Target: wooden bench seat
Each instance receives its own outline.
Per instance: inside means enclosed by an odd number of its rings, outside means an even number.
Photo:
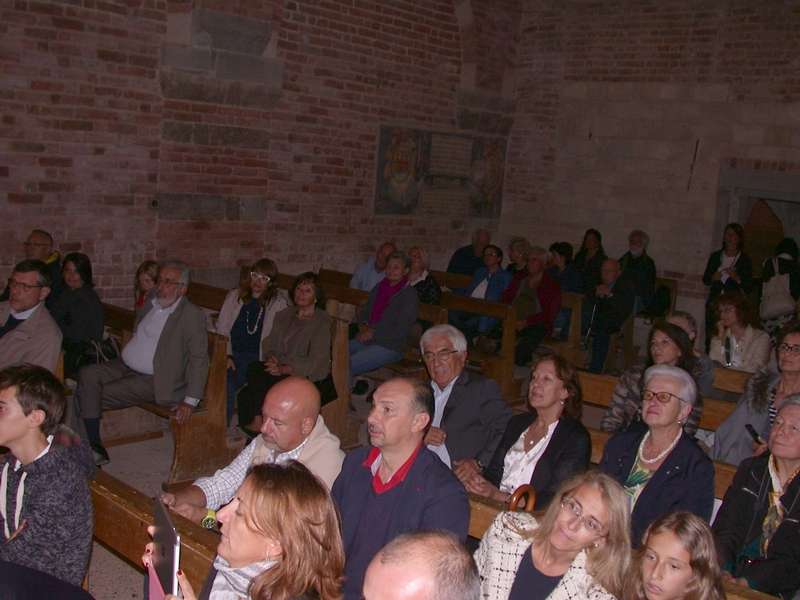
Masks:
[[[472,277],[468,275],[450,273],[445,271],[429,270],[428,272],[434,277],[439,285],[447,288],[450,290],[464,290],[468,289],[472,281]]]
[[[718,390],[740,394],[744,393],[748,382],[753,373],[714,365],[714,381],[713,388]]]

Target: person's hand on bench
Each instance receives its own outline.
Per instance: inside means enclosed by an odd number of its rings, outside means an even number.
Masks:
[[[208,510],[205,506],[205,496],[203,492],[195,486],[192,486],[174,494],[170,493],[165,493],[161,495],[162,502],[172,511],[199,525],[202,520],[207,516]]]
[[[187,422],[195,407],[185,402],[184,402],[172,407],[170,410],[174,415],[175,420],[180,424],[183,424]]]

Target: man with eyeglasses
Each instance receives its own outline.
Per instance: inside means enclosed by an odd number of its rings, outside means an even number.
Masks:
[[[467,341],[463,334],[451,325],[436,325],[425,332],[420,342],[420,349],[431,379],[430,385],[434,396],[435,408],[432,424],[425,437],[428,448],[438,455],[447,466],[451,467],[462,482],[481,472],[491,459],[505,431],[506,426],[513,413],[504,399],[497,383],[493,380],[464,369],[467,356]]]
[[[29,364],[41,366],[55,373],[63,335],[44,304],[51,291],[46,264],[38,260],[25,260],[15,266],[8,284],[9,300],[0,302],[0,368]]]
[[[100,435],[100,423],[103,411],[122,408],[150,401],[170,406],[178,423],[185,423],[202,397],[208,373],[209,359],[207,351],[206,318],[203,311],[184,297],[190,283],[190,269],[184,261],[168,260],[161,264],[157,286],[150,291],[137,315],[132,338],[124,348],[120,359],[83,367],[78,373],[78,387],[68,406],[68,424],[89,439],[98,466],[109,462],[108,454],[102,445]]]
[[[38,260],[45,264],[44,272],[50,283],[50,293],[45,301],[45,306],[50,310],[61,293],[64,286],[61,270],[60,257],[59,253],[53,250],[54,241],[51,235],[46,231],[37,229],[32,231],[23,244],[26,260]],[[8,285],[0,296],[0,302],[9,300],[10,292]]]

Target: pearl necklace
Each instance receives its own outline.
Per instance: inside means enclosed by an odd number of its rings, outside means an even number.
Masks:
[[[646,465],[653,464],[661,460],[673,450],[677,444],[682,434],[682,430],[680,427],[677,435],[670,445],[662,452],[652,459],[645,459],[643,456],[643,448],[650,435],[650,431],[648,430],[641,442],[638,450],[637,457],[639,461]]]
[[[260,309],[256,320],[254,329],[251,332],[249,325],[249,311],[245,310],[246,322],[246,330],[249,335],[254,335],[258,331],[259,327],[259,323],[263,314],[264,310],[264,305],[259,303],[260,305]]]

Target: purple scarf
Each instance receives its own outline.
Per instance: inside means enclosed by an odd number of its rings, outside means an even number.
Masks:
[[[408,282],[408,277],[404,277],[394,286],[390,285],[388,280],[384,278],[377,286],[376,300],[373,305],[369,321],[370,326],[379,322],[392,297],[401,291],[405,287]]]

